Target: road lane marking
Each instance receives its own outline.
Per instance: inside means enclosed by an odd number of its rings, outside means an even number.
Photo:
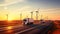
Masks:
[[[38,26],[33,27],[22,31],[16,33],[14,34],[19,34],[27,31],[35,29],[35,28],[40,26],[45,25],[47,26],[49,25],[49,22],[48,25],[47,24],[47,23],[45,24],[41,24]]]
[[[31,28],[18,32],[14,34],[17,34],[22,33],[27,31],[32,30],[37,27],[38,27],[40,26],[36,26]]]

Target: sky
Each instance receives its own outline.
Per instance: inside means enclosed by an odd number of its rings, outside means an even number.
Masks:
[[[33,12],[33,19],[36,19],[36,12],[37,10],[40,12],[38,13],[39,15],[38,19],[41,19],[41,14],[43,19],[47,19],[47,18],[52,20],[60,20],[60,0],[0,0],[0,20],[7,20],[7,16],[6,16],[8,14],[8,18],[9,20],[19,20],[20,19],[20,15],[22,13],[22,19],[26,18],[27,17],[31,18],[31,12]],[[38,10],[39,9],[39,10]]]

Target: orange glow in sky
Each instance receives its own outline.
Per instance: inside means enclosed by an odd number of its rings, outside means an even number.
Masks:
[[[11,20],[20,20],[20,15],[22,13],[22,18],[21,19],[23,19],[26,18],[28,16],[29,18],[31,18],[31,13],[30,12],[33,12],[33,19],[36,19],[36,10],[38,10],[39,11],[39,16],[38,16],[38,19],[41,19],[41,15],[44,15],[42,16],[43,19],[47,19],[47,18],[52,20],[60,20],[60,2],[59,3],[57,1],[54,0],[51,0],[49,1],[49,0],[47,0],[47,1],[45,0],[45,1],[42,0],[42,1],[41,0],[34,0],[32,1],[32,0],[0,0],[0,20],[9,20],[10,22]],[[7,18],[6,14],[8,14],[8,19]],[[41,8],[38,10],[38,8]],[[59,4],[57,5],[57,4]],[[54,2],[53,1],[54,1]],[[48,17],[47,17],[48,16]]]

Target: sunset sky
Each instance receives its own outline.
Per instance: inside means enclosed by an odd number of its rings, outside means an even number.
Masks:
[[[6,14],[8,14],[8,19],[13,20],[19,20],[20,18],[20,13],[22,13],[22,19],[26,18],[27,16],[30,17],[31,17],[31,16],[30,12],[33,11],[34,12],[33,17],[35,20],[36,18],[35,19],[36,15],[35,17],[36,14],[36,10],[40,9],[39,10],[39,20],[41,18],[41,14],[43,19],[47,19],[46,17],[48,16],[48,19],[54,20],[60,20],[60,0],[0,0],[0,20],[6,20],[7,18]]]

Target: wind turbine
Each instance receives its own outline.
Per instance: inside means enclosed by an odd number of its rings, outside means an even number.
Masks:
[[[39,8],[36,12],[36,20],[38,20]]]
[[[4,6],[4,8],[7,12],[8,7],[7,9],[7,6]],[[6,14],[7,19],[8,21],[8,14]]]
[[[22,13],[20,13],[20,20],[22,20]]]
[[[8,21],[8,14],[6,14],[7,18]]]
[[[33,12],[31,12],[31,18],[33,18]]]

